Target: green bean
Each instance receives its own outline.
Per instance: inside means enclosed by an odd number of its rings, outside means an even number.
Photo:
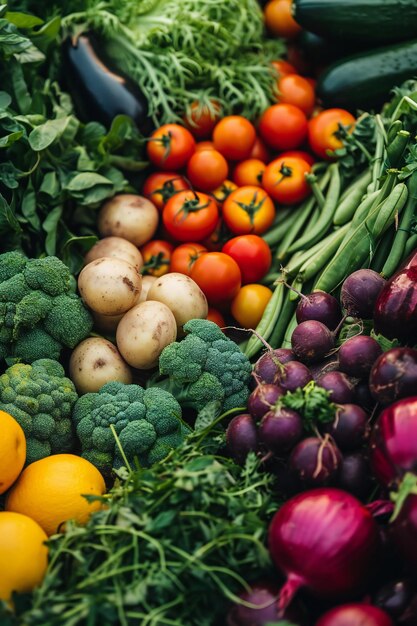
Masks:
[[[351,220],[357,208],[361,201],[372,178],[371,170],[367,170],[364,174],[354,180],[347,190],[349,193],[340,198],[338,206],[334,215],[333,222],[336,225],[343,225]]]
[[[351,223],[352,228],[356,228],[365,219],[374,205],[374,201],[378,198],[382,198],[381,189],[367,194],[357,208],[353,216]]]
[[[361,267],[368,257],[372,255],[372,243],[379,238],[390,224],[394,221],[395,217],[404,205],[407,195],[407,189],[403,183],[399,183],[388,197],[382,203],[378,204],[356,228],[350,229],[335,254],[321,274],[315,284],[314,288],[330,293],[344,280],[349,273]]]
[[[409,257],[416,250],[417,246],[417,234],[412,234],[407,241],[401,262],[401,263]]]
[[[295,253],[288,264],[285,268],[285,271],[289,277],[294,277],[300,270],[303,265],[306,264],[317,255],[321,255],[323,253],[323,249],[331,246],[333,241],[335,238],[339,241],[338,246],[340,243],[340,236],[339,234],[343,227],[332,232],[314,246],[307,250],[301,253],[299,252]],[[342,231],[343,233],[347,232],[347,229]]]
[[[338,164],[334,163],[328,168],[331,170],[331,178],[326,198],[325,204],[322,209],[321,214],[314,227],[309,230],[305,235],[293,243],[293,245],[289,248],[289,252],[293,252],[310,247],[320,240],[326,232],[332,222],[334,213],[336,209],[341,187],[341,183]]]
[[[301,266],[299,273],[305,282],[310,280],[319,273],[336,252],[347,233],[350,227],[350,224],[345,224],[344,226],[333,232],[326,238],[322,240],[320,249]]]
[[[317,176],[313,174],[309,173],[305,175],[306,182],[307,181],[311,188],[312,193],[319,207],[322,208],[325,202],[325,197],[322,190],[319,185]]]
[[[292,208],[292,211],[288,213],[285,217],[285,219],[281,220],[276,224],[271,227],[268,231],[261,236],[267,244],[272,247],[282,240],[285,235],[287,234],[289,226],[294,218],[295,215],[302,210],[301,206],[296,209]]]
[[[393,240],[395,235],[395,231],[394,227],[390,227],[385,233],[381,240],[379,241],[372,259],[371,258],[370,269],[371,269],[379,273],[382,269],[383,265],[386,260],[392,245]]]
[[[408,196],[407,203],[404,209],[394,241],[390,252],[381,272],[383,277],[388,278],[396,271],[403,257],[410,231],[417,201],[417,171],[414,171],[411,176],[407,179]]]
[[[245,355],[249,358],[253,358],[264,345],[257,335],[262,336],[264,340],[268,341],[280,314],[283,302],[285,288],[283,282],[278,282],[274,291],[265,309],[261,319],[255,330],[258,335],[253,334],[249,339],[244,351]]]
[[[294,313],[287,327],[284,338],[282,343],[282,347],[291,348],[292,346],[291,340],[292,334],[294,330],[297,326],[298,325],[295,313]]]
[[[373,161],[372,170],[372,178],[367,190],[369,194],[377,190],[379,185],[379,180],[381,173],[381,165],[383,160],[384,152],[384,134],[379,130],[377,137],[375,153]]]
[[[400,165],[407,147],[410,139],[410,132],[404,130],[400,130],[397,134],[395,138],[388,144],[386,149],[387,153],[387,161],[389,167],[399,167]]]
[[[290,247],[299,234],[302,228],[314,209],[315,205],[315,198],[311,197],[308,202],[302,205],[302,210],[298,212],[296,216],[290,224],[287,224],[287,232],[279,247],[279,250],[276,256],[279,261],[283,260],[287,255]]]
[[[388,129],[387,134],[387,142],[388,144],[392,142],[394,140],[400,130],[401,131],[403,128],[403,123],[401,120],[397,120],[392,123]]]
[[[284,295],[284,300],[280,315],[270,337],[269,343],[273,349],[280,347],[284,337],[286,329],[294,312],[297,305],[296,302],[292,301],[290,297],[291,292]]]

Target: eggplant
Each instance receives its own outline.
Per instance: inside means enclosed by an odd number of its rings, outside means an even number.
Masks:
[[[115,116],[121,114],[131,117],[137,127],[144,135],[148,135],[153,130],[154,126],[148,114],[148,105],[146,97],[137,86],[132,84],[126,77],[111,70],[97,54],[98,44],[91,35],[82,35],[76,38],[67,37],[62,46],[62,78],[73,100],[77,114],[83,122],[97,121],[109,128]]]
[[[407,345],[413,345],[417,344],[417,267],[415,265],[396,273],[386,284],[379,295],[376,302],[374,312],[374,320],[375,330],[389,339],[395,339]]]

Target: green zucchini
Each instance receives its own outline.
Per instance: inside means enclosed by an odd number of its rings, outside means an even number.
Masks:
[[[293,0],[293,14],[297,22],[304,28],[324,37],[340,41],[363,42],[371,46],[380,44],[382,45],[406,40],[417,37],[417,0]]]
[[[393,46],[378,48],[351,56],[333,63],[320,75],[317,85],[317,96],[325,107],[341,107],[349,110],[378,108],[389,98],[389,94],[393,87],[397,86],[406,80],[417,77],[417,39]]]

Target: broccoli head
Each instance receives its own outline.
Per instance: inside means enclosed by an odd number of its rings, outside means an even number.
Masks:
[[[248,385],[250,380],[252,367],[249,360],[241,351],[237,344],[228,338],[215,323],[207,320],[194,319],[187,322],[183,327],[187,335],[183,340],[171,344],[164,348],[159,359],[159,372],[163,375],[168,375],[168,379],[157,382],[156,385],[169,390],[177,399],[182,406],[193,408],[199,412],[208,402],[215,400],[220,401],[224,411],[241,406],[245,406],[250,392]]]
[[[73,450],[75,440],[71,418],[72,409],[78,397],[74,386],[71,380],[65,377],[64,368],[56,361],[49,359],[41,359],[30,364],[17,363],[8,368],[0,378],[0,409],[10,414],[18,421],[25,433],[27,444],[27,454],[26,463],[28,464],[52,454],[69,452]]]
[[[80,398],[75,405],[72,417],[81,446],[82,456],[95,465],[101,472],[108,474],[113,467],[118,468],[125,464],[118,444],[111,428],[112,424],[129,464],[134,465],[135,456],[142,467],[147,467],[164,458],[170,450],[180,445],[189,430],[182,421],[181,407],[171,394],[161,389],[153,388],[145,390],[138,385],[132,384],[127,385],[119,382],[106,383],[97,393],[87,393]]]
[[[40,259],[29,259],[19,252],[8,252],[0,255],[0,360],[7,359],[29,363],[44,358],[59,359],[62,347],[73,348],[89,334],[92,328],[92,317],[79,298],[73,291],[70,272],[67,266],[56,257],[51,256]]]

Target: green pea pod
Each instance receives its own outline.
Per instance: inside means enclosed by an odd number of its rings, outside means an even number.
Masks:
[[[367,196],[365,197],[357,208],[353,216],[351,224],[351,228],[354,229],[364,221],[368,215],[370,211],[374,205],[375,200],[382,199],[382,195],[381,190],[378,190],[367,194]]]
[[[285,269],[286,275],[291,278],[294,278],[304,265],[307,267],[309,260],[321,255],[326,247],[329,246],[335,237],[339,241],[337,248],[340,244],[341,240],[340,231],[343,229],[339,229],[332,232],[319,242],[304,252],[298,252],[294,254]],[[344,226],[342,233],[348,232],[347,231]]]
[[[297,326],[298,325],[295,313],[294,313],[287,327],[284,338],[282,343],[282,347],[287,348],[291,348],[292,346],[291,340],[292,334],[294,330]]]
[[[283,302],[285,285],[282,282],[278,282],[274,291],[265,309],[262,317],[256,329],[256,333],[261,336],[267,343],[274,328],[280,314]],[[257,335],[253,334],[248,341],[244,350],[244,354],[250,359],[255,356],[264,345]]]
[[[403,128],[403,123],[401,120],[397,120],[392,123],[388,129],[387,136],[387,141],[389,145],[393,140],[394,140],[400,130],[401,131]]]
[[[310,247],[320,240],[327,231],[333,220],[334,213],[336,209],[340,192],[341,184],[338,163],[333,163],[330,167],[331,173],[331,177],[325,203],[323,207],[319,218],[314,226],[306,232],[304,236],[295,241],[289,249],[289,252],[294,252],[301,249],[305,249]]]
[[[336,252],[347,233],[350,227],[350,224],[345,224],[344,226],[333,232],[321,241],[321,247],[314,256],[307,260],[301,267],[299,272],[304,281],[309,281],[317,275],[329,261]]]
[[[378,205],[369,213],[367,218],[359,224],[354,229],[350,229],[336,253],[325,268],[314,285],[314,290],[321,290],[331,293],[349,274],[358,269],[374,254],[375,243],[385,231],[388,226],[394,222],[396,216],[404,205],[407,197],[407,189],[405,184],[399,182],[385,201]]]
[[[417,234],[412,234],[407,241],[401,261],[402,262],[405,260],[416,250],[417,246]]]
[[[295,211],[292,207],[290,211],[285,210],[284,214],[283,219],[279,219],[268,231],[261,236],[267,244],[272,247],[279,243],[284,237],[288,231],[289,225],[294,218]],[[301,211],[301,206],[296,211]]]
[[[395,233],[394,225],[391,225],[386,231],[385,233],[378,243],[375,253],[371,261],[370,268],[371,269],[379,273],[380,273],[385,262],[388,256],[392,246]]]
[[[395,138],[388,144],[386,149],[387,153],[387,157],[388,167],[392,167],[396,168],[401,166],[401,162],[403,158],[410,139],[410,132],[404,130],[400,130],[397,134]]]
[[[301,230],[315,208],[315,198],[313,197],[303,205],[301,211],[297,211],[296,216],[293,216],[292,221],[287,224],[287,232],[279,247],[277,259],[281,261],[287,256],[289,248],[294,241],[298,237]]]
[[[269,343],[273,349],[280,347],[282,342],[288,325],[294,313],[295,309],[297,305],[297,302],[293,301],[290,296],[292,292],[288,290],[284,297],[284,299],[280,314],[269,339]]]
[[[344,197],[340,199],[338,206],[334,215],[333,222],[336,225],[343,225],[350,221],[355,213],[359,204],[360,204],[370,182],[372,178],[372,174],[370,170],[368,170],[354,181],[348,188],[348,193]]]

